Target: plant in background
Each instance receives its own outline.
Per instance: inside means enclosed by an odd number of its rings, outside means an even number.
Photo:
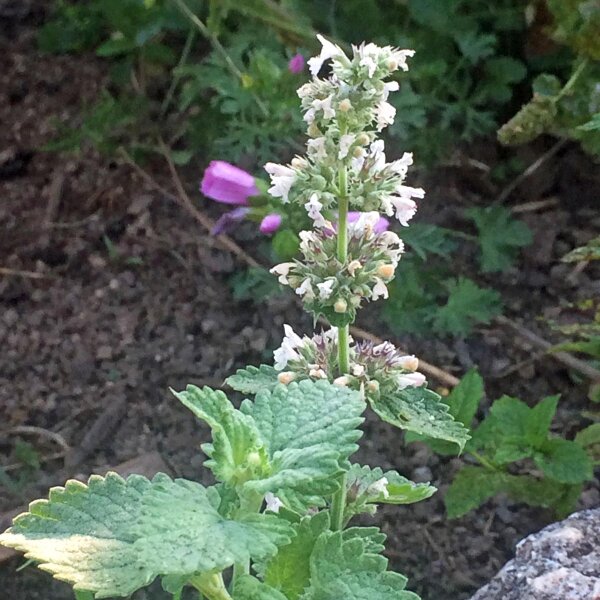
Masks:
[[[519,144],[528,142],[540,135],[546,133],[579,141],[584,149],[593,155],[600,155],[600,90],[598,84],[600,77],[600,7],[595,0],[548,0],[547,5],[555,20],[551,34],[555,41],[568,47],[570,52],[571,72],[566,82],[554,73],[542,73],[533,82],[533,98],[509,121],[498,130],[498,138],[502,144]]]
[[[558,396],[544,398],[532,408],[517,398],[504,396],[493,402],[488,414],[478,426],[472,429],[472,437],[465,446],[466,459],[477,464],[463,466],[455,476],[446,494],[445,502],[449,518],[459,517],[476,508],[497,494],[506,493],[513,501],[554,509],[558,516],[564,516],[573,511],[584,482],[593,479],[594,446],[600,442],[598,427],[592,426],[581,431],[573,442],[553,435],[549,431],[557,408]],[[449,411],[456,421],[470,428],[484,394],[483,379],[472,369],[444,400],[449,406]],[[438,454],[455,455],[455,448],[445,442],[410,433],[406,441],[424,441]],[[525,462],[533,463],[537,469],[532,473],[532,468],[522,469]]]
[[[72,583],[79,599],[127,596],[160,576],[164,589],[178,599],[185,585],[198,589],[207,600],[335,600],[344,599],[413,600],[418,596],[406,590],[406,577],[387,571],[387,560],[382,554],[385,535],[377,528],[353,525],[355,515],[374,513],[378,504],[407,504],[427,498],[436,491],[430,484],[411,482],[396,472],[351,463],[350,456],[356,451],[364,412],[369,405],[382,419],[401,428],[454,444],[460,450],[469,438],[466,428],[452,417],[438,395],[426,388],[415,357],[402,355],[392,344],[353,343],[348,332],[356,307],[384,295],[402,246],[397,236],[385,231],[376,234],[377,213],[358,218],[349,236],[348,208],[393,213],[405,224],[416,211],[415,197],[422,198],[424,193],[403,183],[411,156],[387,164],[378,132],[393,121],[393,109],[386,98],[398,85],[384,81],[398,68],[405,70],[410,51],[365,44],[353,48],[351,57],[323,38],[321,54],[309,62],[314,79],[299,90],[309,131],[308,156],[295,158],[289,166],[267,164],[272,180],[271,194],[304,206],[316,226],[302,236],[313,272],[294,266],[305,278],[295,281],[281,264],[273,270],[295,288],[313,315],[330,315],[337,325],[317,335],[300,337],[287,326],[282,346],[274,352],[275,365],[244,368],[226,380],[230,386],[248,396],[237,410],[222,391],[190,386],[175,396],[212,430],[212,441],[202,446],[217,484],[209,487],[159,474],[151,482],[144,477],[92,476],[86,485],[75,480],[50,491],[49,499],[35,502],[0,538],[1,543],[19,550],[57,578]],[[324,62],[330,62],[331,77],[320,80],[317,76]]]

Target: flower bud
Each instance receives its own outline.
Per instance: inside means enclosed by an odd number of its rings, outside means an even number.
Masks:
[[[341,112],[347,112],[352,109],[352,105],[349,99],[345,98],[347,99],[344,99],[340,102],[338,107]]]
[[[397,362],[398,366],[402,368],[413,372],[418,369],[419,362],[417,357],[411,355],[407,355],[399,358]]]
[[[322,379],[326,379],[327,377],[326,373],[322,369],[318,368],[319,369],[312,369],[309,371],[309,375],[311,378]]]
[[[368,134],[364,132],[362,132],[357,136],[356,141],[359,144],[363,146],[369,143],[370,142],[370,138]]]
[[[365,373],[365,367],[362,365],[358,364],[354,364],[351,369],[354,376],[358,377],[362,377]]]
[[[293,372],[289,371],[285,371],[278,374],[277,378],[279,382],[285,385],[287,385],[293,381],[297,378],[297,374]]]
[[[394,59],[390,59],[387,63],[387,68],[392,72],[397,70],[399,66],[398,62]]]
[[[345,313],[347,310],[347,303],[343,298],[339,298],[334,304],[334,311],[341,314]]]
[[[311,180],[311,182],[314,186],[315,189],[323,191],[327,186],[327,182],[325,178],[320,175],[315,175]]]
[[[367,385],[367,390],[371,393],[378,393],[379,391],[380,386],[378,381],[376,380],[371,380]]]
[[[385,279],[391,279],[394,275],[395,269],[394,265],[390,264],[381,264],[377,269],[377,274],[381,277]]]
[[[352,308],[359,308],[361,303],[361,296],[355,295],[353,295],[350,299],[350,304]]]
[[[291,166],[297,169],[307,168],[308,164],[307,160],[301,157],[297,156],[295,156],[291,161]]]
[[[254,451],[248,454],[247,460],[247,464],[251,467],[257,467],[261,465],[262,461],[260,456],[258,452]]]
[[[357,146],[353,148],[352,153],[353,157],[356,158],[360,158],[365,154],[365,150],[361,146]]]
[[[344,375],[337,378],[333,381],[333,384],[342,387],[347,387],[351,382],[350,378]]]
[[[349,263],[347,268],[349,273],[353,278],[355,275],[356,270],[361,269],[363,265],[360,261],[355,259],[356,260],[353,260]]]

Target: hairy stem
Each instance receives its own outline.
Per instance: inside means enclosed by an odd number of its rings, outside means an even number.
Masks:
[[[348,237],[347,224],[348,218],[347,171],[346,167],[342,165],[339,175],[338,227],[337,238],[337,258],[342,264],[346,262],[348,250]],[[340,481],[340,488],[333,496],[331,506],[331,529],[336,532],[343,529],[347,487],[347,477],[344,472]],[[340,376],[349,372],[349,324],[338,328],[338,361]]]
[[[204,574],[191,577],[188,583],[201,592],[209,600],[232,600],[232,598],[228,592],[224,584],[221,573],[215,574]]]

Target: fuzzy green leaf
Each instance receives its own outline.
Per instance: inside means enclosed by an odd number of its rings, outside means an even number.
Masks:
[[[365,552],[369,554],[381,554],[385,549],[384,543],[387,536],[377,527],[351,527],[343,530],[342,535],[344,541],[358,538],[363,541]]]
[[[148,584],[155,578],[158,572],[140,559],[136,544],[138,538],[131,530],[131,523],[136,520],[141,502],[151,485],[147,479],[133,475],[126,481],[113,472],[104,477],[93,475],[86,485],[77,481],[68,481],[65,486],[52,488],[48,500],[38,500],[30,504],[29,511],[17,517],[10,529],[0,536],[0,543],[24,552],[26,557],[40,563],[40,568],[53,574],[55,578],[71,583],[78,590],[87,590],[96,594],[96,598],[123,597]]]
[[[504,271],[510,267],[516,257],[519,248],[528,245],[532,242],[532,234],[528,227],[522,222],[513,219],[509,210],[501,206],[490,206],[485,208],[472,208],[466,211],[467,216],[474,220],[479,232],[479,242],[481,246],[481,267],[484,272],[491,272]]]
[[[377,400],[370,399],[372,408],[383,420],[403,429],[434,438],[456,443],[461,451],[469,438],[468,430],[460,423],[455,421],[448,411],[448,406],[440,401],[440,396],[430,390],[420,387],[409,387],[395,392]]]
[[[458,472],[447,492],[445,498],[446,507],[449,518],[457,518],[476,508],[503,489],[505,484],[503,473],[473,466],[466,466]]]
[[[317,541],[310,562],[311,579],[309,587],[300,598],[306,600],[366,600],[418,600],[418,595],[405,590],[407,578],[399,574],[386,571],[387,559],[380,555],[367,552],[364,541],[357,536],[345,541],[341,532],[324,532]]]
[[[352,516],[362,513],[374,514],[377,504],[411,504],[428,498],[436,492],[436,488],[426,483],[415,483],[402,476],[395,471],[388,471],[384,473],[380,468],[372,468],[368,466],[362,466],[354,464],[347,475],[348,498],[345,516],[348,521]]]
[[[534,457],[535,462],[547,477],[559,482],[569,484],[577,484],[592,478],[593,474],[593,468],[591,460],[585,450],[576,442],[563,439],[555,438],[546,441],[540,451]]]
[[[235,409],[224,393],[207,387],[201,389],[190,384],[184,392],[174,393],[177,398],[199,418],[207,423],[212,431],[213,443],[203,444],[202,449],[210,459],[205,463],[220,481],[235,484],[268,469],[268,462],[260,435],[252,418]]]
[[[264,573],[264,582],[283,592],[289,600],[296,600],[308,585],[310,577],[310,558],[315,544],[320,535],[329,528],[329,512],[321,512],[312,517],[305,517],[294,526],[295,535],[290,544],[281,548],[278,553],[266,566]]]
[[[213,571],[220,571],[236,563],[243,563],[251,558],[264,559],[275,554],[279,546],[289,543],[293,532],[289,523],[272,514],[252,515],[237,521],[224,518],[217,511],[208,493],[210,490],[197,483],[180,479],[174,481],[164,475],[155,478],[150,489],[145,493],[138,522],[134,529],[140,539],[136,549],[144,565],[148,565],[158,573],[174,575]]]
[[[259,367],[249,366],[243,369],[236,370],[238,371],[226,379],[226,383],[234,389],[242,393],[254,395],[260,391],[265,390],[271,390],[278,384],[277,372],[273,367],[266,365],[260,365]]]
[[[356,442],[362,434],[357,428],[363,421],[362,414],[366,406],[359,393],[324,381],[305,380],[287,385],[278,384],[272,391],[263,390],[257,394],[254,402],[247,400],[242,403],[241,411],[253,418],[264,442],[271,462],[271,474],[260,480],[249,481],[244,485],[260,493],[288,488],[307,494],[328,495],[337,489],[336,475],[349,468],[348,457],[357,450]]]
[[[491,319],[500,313],[501,307],[500,295],[493,289],[479,287],[473,280],[463,277],[445,281],[448,292],[448,298],[446,304],[440,307],[433,318],[434,328],[443,333],[454,334],[462,334],[470,332],[475,325],[481,323],[489,323]]]
[[[464,376],[456,387],[451,391],[449,395],[443,398],[444,403],[449,406],[449,414],[453,416],[456,421],[462,423],[465,427],[469,428],[477,410],[484,393],[483,380],[476,370],[472,369]],[[457,450],[456,445],[442,440],[436,440],[411,432],[407,432],[406,437],[406,442],[422,441],[426,442],[432,449],[435,452],[442,455],[455,455]]]

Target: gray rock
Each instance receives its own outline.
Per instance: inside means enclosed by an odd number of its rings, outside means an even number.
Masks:
[[[600,600],[600,507],[573,514],[564,521],[550,525],[538,533],[530,535],[517,545],[515,558],[506,564],[491,582],[475,594],[470,600]]]

